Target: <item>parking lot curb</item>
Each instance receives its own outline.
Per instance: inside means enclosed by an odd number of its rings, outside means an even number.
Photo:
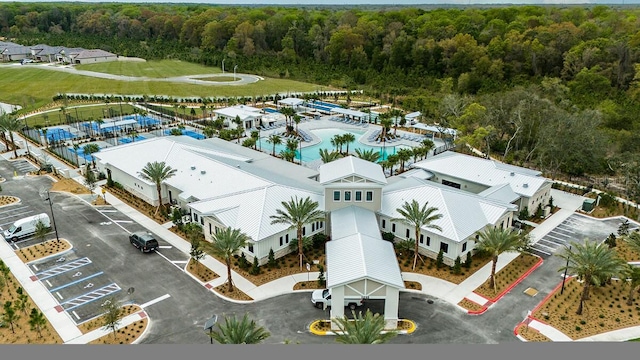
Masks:
[[[143,309],[142,310],[137,312],[139,314],[143,312],[144,316],[140,315],[142,319],[146,317],[148,320],[147,325],[140,336],[131,343],[132,344],[138,344],[147,334],[152,326],[152,321],[147,312]]]
[[[341,332],[337,331],[323,331],[315,329],[315,325],[321,322],[327,322],[329,320],[319,319],[314,321],[309,325],[309,329],[312,334],[320,336],[337,335]],[[408,334],[412,334],[417,329],[417,325],[414,321],[406,319],[397,319],[400,321],[408,322],[410,325],[409,329],[405,330],[396,330],[396,333],[404,335]],[[390,331],[382,331],[381,334],[388,333]]]
[[[250,304],[256,302],[256,300],[237,300],[229,298],[215,291],[213,287],[207,289],[211,290],[210,291],[220,298],[229,302],[231,302],[239,304]]]
[[[17,202],[9,203],[11,204],[1,205],[0,208],[2,208],[7,207],[20,204],[22,203],[22,200],[19,198],[14,196],[10,196],[18,199],[18,201]]]
[[[64,239],[59,239],[62,241],[66,241],[70,246],[70,248],[61,252],[53,254],[40,258],[32,260],[28,262],[25,262],[25,266],[35,262],[44,260],[63,255],[73,250],[74,248],[73,244],[71,244],[68,240]]]

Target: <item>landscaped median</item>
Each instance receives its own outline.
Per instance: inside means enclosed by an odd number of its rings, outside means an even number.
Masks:
[[[332,335],[336,335],[340,333],[340,331],[331,331],[331,321],[327,320],[320,319],[315,321],[310,324],[310,329],[311,333],[321,336]],[[404,319],[400,319],[398,322],[398,327],[396,330],[398,334],[409,334],[413,333],[416,329],[416,324],[412,320]]]
[[[529,254],[521,254],[495,274],[496,290],[492,289],[489,284],[490,280],[488,279],[480,286],[473,291],[475,297],[486,300],[481,304],[473,300],[466,297],[461,301],[457,305],[467,310],[469,315],[480,315],[487,311],[490,305],[496,302],[509,292],[543,263],[542,258]]]

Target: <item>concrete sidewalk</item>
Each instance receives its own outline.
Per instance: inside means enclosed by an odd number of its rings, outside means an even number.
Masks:
[[[91,342],[104,336],[112,336],[114,332],[110,329],[108,329],[101,327],[92,331],[77,337],[69,341],[65,342],[65,344],[87,344]],[[116,327],[116,331],[125,327],[139,320],[141,320],[147,317],[147,313],[143,310],[129,315],[128,315],[120,320],[120,321]],[[139,342],[145,335],[143,331],[143,334],[136,339],[135,343]],[[150,325],[149,323],[145,329],[145,333],[149,329]]]

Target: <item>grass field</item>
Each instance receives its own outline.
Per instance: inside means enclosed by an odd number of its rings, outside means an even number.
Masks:
[[[157,61],[137,62],[116,61],[112,62],[75,66],[79,70],[84,70],[128,76],[157,78],[174,77],[187,75],[210,74],[216,74],[222,72],[220,68],[214,67],[207,67],[202,65],[176,60],[161,60]]]
[[[134,107],[124,103],[121,108],[119,104],[111,104],[109,105],[83,105],[76,107],[72,104],[68,109],[68,114],[74,118],[78,118],[84,121],[90,118],[95,119],[99,119],[104,118],[106,109],[111,109],[117,114],[119,114],[122,108],[122,113],[125,115],[133,114]],[[39,124],[45,126],[52,126],[66,123],[63,113],[59,110],[55,109],[50,111],[32,116],[27,118],[27,122],[30,127],[33,127]]]
[[[256,83],[244,85],[202,85],[179,83],[144,81],[136,82],[109,80],[29,67],[15,66],[0,66],[0,101],[7,103],[23,105],[28,111],[45,105],[51,102],[54,95],[61,93],[103,94],[126,95],[159,95],[179,97],[256,96],[269,95],[277,93],[314,91],[318,89],[317,85],[290,80],[267,78]],[[125,63],[136,67],[139,63]],[[186,66],[191,69],[191,64]]]

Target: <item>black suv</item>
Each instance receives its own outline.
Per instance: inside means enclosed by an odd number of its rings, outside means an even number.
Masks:
[[[151,234],[143,232],[138,232],[130,235],[129,238],[131,244],[143,252],[150,252],[156,250],[158,247],[158,243],[156,239]]]

